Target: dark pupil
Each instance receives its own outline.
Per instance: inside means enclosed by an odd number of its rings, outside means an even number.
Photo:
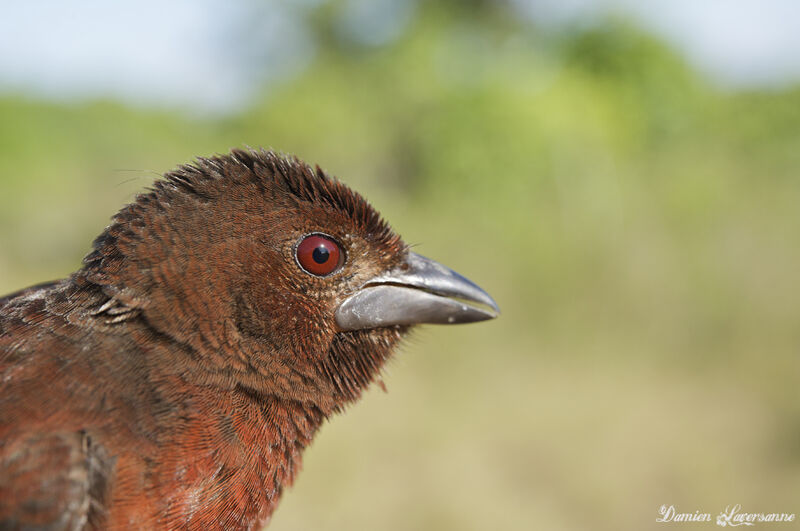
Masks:
[[[315,262],[319,264],[323,264],[328,261],[330,254],[328,250],[324,246],[320,246],[315,248],[313,252],[312,257]]]

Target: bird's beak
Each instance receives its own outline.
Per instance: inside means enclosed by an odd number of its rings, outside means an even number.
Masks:
[[[485,291],[466,278],[437,262],[409,251],[405,263],[393,270],[368,281],[337,308],[335,315],[336,323],[341,330],[358,330],[400,325],[409,325],[426,323],[445,324],[469,323],[496,318],[500,312],[498,305]]]

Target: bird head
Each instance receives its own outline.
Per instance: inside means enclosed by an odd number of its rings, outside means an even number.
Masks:
[[[84,281],[99,286],[109,298],[138,317],[139,331],[179,345],[178,353],[159,361],[198,381],[308,403],[328,413],[357,398],[376,376],[404,334],[414,325],[425,323],[463,323],[495,318],[499,311],[493,299],[476,285],[441,264],[413,253],[365,199],[319,169],[273,152],[235,150],[228,155],[199,160],[171,172],[113,218],[113,223],[97,240],[79,275]]]

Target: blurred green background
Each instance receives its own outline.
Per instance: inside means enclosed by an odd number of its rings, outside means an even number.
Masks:
[[[356,406],[324,427],[305,457],[304,470],[276,513],[269,529],[483,530],[488,529],[662,529],[655,521],[661,504],[715,515],[734,502],[751,512],[800,512],[800,395],[797,391],[800,301],[800,89],[793,86],[764,89],[726,89],[689,66],[683,56],[624,16],[599,17],[592,23],[543,28],[499,1],[418,3],[397,35],[374,44],[337,25],[344,1],[306,2],[301,26],[316,42],[315,53],[291,71],[268,81],[247,103],[231,111],[206,113],[102,99],[55,100],[9,89],[0,94],[0,293],[71,273],[114,212],[174,165],[239,146],[270,146],[321,165],[368,197],[416,250],[446,263],[487,288],[504,312],[495,322],[465,327],[426,327],[418,331],[386,371],[387,394],[374,389]],[[669,527],[708,529],[710,523]]]

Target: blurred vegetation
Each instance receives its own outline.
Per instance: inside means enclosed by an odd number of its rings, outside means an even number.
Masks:
[[[322,43],[315,61],[301,75],[266,88],[258,102],[239,115],[214,118],[129,108],[116,103],[52,104],[7,94],[0,101],[0,293],[72,272],[112,213],[163,172],[192,158],[243,145],[274,147],[320,164],[366,195],[418,251],[441,260],[478,282],[497,298],[505,314],[497,321],[479,326],[426,328],[417,333],[387,372],[388,395],[373,391],[362,403],[324,428],[306,457],[305,470],[274,517],[272,529],[656,529],[657,508],[663,504],[715,514],[738,502],[748,511],[800,512],[800,394],[796,392],[800,341],[800,243],[800,90],[730,92],[714,87],[663,44],[621,19],[555,33],[534,28],[495,2],[424,3],[400,38],[378,46],[360,44],[333,30],[335,3],[309,11],[309,22]]]

